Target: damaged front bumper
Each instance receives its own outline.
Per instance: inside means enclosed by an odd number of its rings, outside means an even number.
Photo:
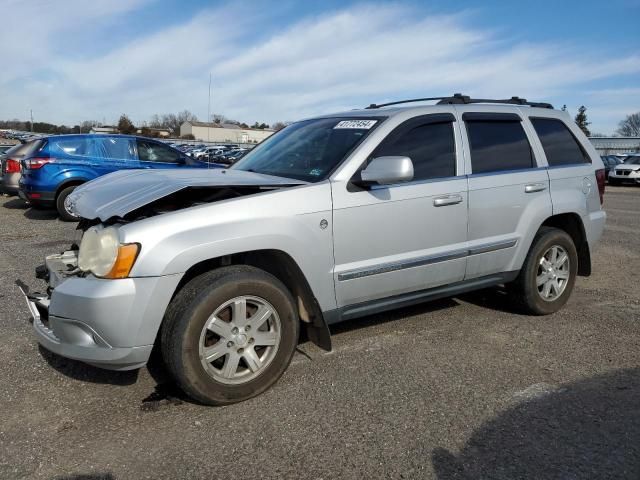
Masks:
[[[125,370],[139,368],[147,362],[152,349],[155,337],[171,295],[165,300],[164,290],[176,287],[181,275],[106,280],[87,275],[80,276],[77,267],[77,255],[75,251],[68,251],[61,254],[48,256],[45,265],[36,269],[36,275],[47,282],[47,293],[33,293],[23,284],[19,284],[32,317],[34,332],[39,343],[47,349],[59,355],[106,369]]]

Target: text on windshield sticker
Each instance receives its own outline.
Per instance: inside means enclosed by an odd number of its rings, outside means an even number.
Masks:
[[[377,120],[344,120],[335,125],[334,129],[370,129],[376,124]]]

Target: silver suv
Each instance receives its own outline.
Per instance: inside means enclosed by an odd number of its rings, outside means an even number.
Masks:
[[[55,353],[109,369],[136,369],[146,364],[154,344],[159,346],[168,369],[184,391],[202,403],[219,405],[245,400],[266,390],[285,372],[303,327],[311,340],[327,350],[331,348],[329,324],[494,285],[505,285],[521,311],[538,316],[553,313],[566,304],[577,276],[591,273],[590,251],[604,229],[604,169],[599,155],[566,113],[515,97],[508,100],[476,100],[457,94],[426,106],[372,105],[365,109],[298,121],[266,140],[230,169],[202,170],[120,171],[79,186],[69,198],[69,206],[80,218],[81,242],[62,254],[49,256],[36,273],[48,283],[46,293],[26,293],[38,342]]]

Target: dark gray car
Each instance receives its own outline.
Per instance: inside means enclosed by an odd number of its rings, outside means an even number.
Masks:
[[[18,144],[0,156],[0,193],[4,193],[10,195],[17,195],[19,188],[18,184],[21,177],[21,159],[35,150],[41,145],[42,140],[38,139],[22,144]]]

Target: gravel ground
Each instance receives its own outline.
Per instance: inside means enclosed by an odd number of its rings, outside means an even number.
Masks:
[[[488,290],[341,324],[333,329],[334,352],[326,353],[307,343],[301,345],[292,365],[274,388],[249,402],[221,408],[202,407],[188,401],[173,388],[157,361],[137,372],[107,372],[57,357],[39,348],[31,334],[27,309],[14,284],[17,277],[38,288],[32,273],[45,254],[60,251],[70,243],[75,226],[58,221],[50,212],[27,209],[17,198],[0,197],[0,359],[0,478],[114,479],[143,478],[368,478],[506,478],[640,478],[640,187],[611,187],[605,196],[609,219],[604,237],[592,254],[594,274],[588,278],[579,278],[568,306],[559,313],[545,317],[514,315],[498,290]]]

